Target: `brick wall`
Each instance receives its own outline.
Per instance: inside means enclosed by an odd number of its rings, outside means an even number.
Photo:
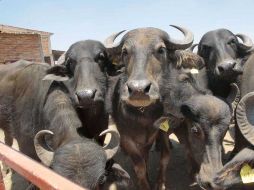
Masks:
[[[0,32],[5,33],[23,34],[39,34],[41,38],[40,40],[41,40],[43,55],[48,62],[49,63],[53,64],[54,63],[51,46],[50,39],[50,37],[53,33],[46,32],[37,30],[33,30],[29,29],[16,27],[12,26],[4,25],[0,24]]]
[[[41,36],[38,34],[20,34],[4,33],[0,33],[0,64],[11,62],[17,60],[22,59],[39,62],[44,62],[41,39]]]

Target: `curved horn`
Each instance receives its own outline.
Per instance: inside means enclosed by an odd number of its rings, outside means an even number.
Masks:
[[[236,34],[236,36],[240,38],[240,39],[244,42],[239,44],[240,48],[246,51],[251,49],[253,47],[253,43],[250,37],[247,36],[243,34]]]
[[[105,152],[107,157],[107,160],[111,159],[117,152],[119,148],[120,144],[120,136],[118,132],[114,130],[110,129],[106,129],[108,130],[104,130],[99,136],[102,136],[108,134],[106,133],[110,133],[111,134],[111,138],[109,143],[102,148],[106,151]]]
[[[169,25],[179,30],[184,34],[185,38],[182,40],[176,40],[171,38],[168,40],[169,44],[169,49],[175,49],[173,50],[180,49],[185,49],[189,47],[190,47],[193,42],[194,38],[194,36],[192,32],[185,28],[173,25]]]
[[[192,44],[187,50],[191,52],[193,52],[193,50],[196,49],[194,48],[200,44]]]
[[[234,111],[237,105],[240,100],[240,96],[241,97],[239,88],[236,83],[231,83],[230,86],[231,87],[230,92],[227,98],[226,99],[228,103],[228,105],[229,103],[231,107],[234,113]]]
[[[66,52],[62,54],[58,59],[56,64],[59,65],[59,64],[63,64],[65,61],[66,56]]]
[[[46,166],[50,166],[51,163],[53,159],[54,153],[51,149],[47,144],[45,140],[45,135],[49,135],[53,136],[55,134],[51,131],[47,130],[41,130],[35,135],[34,140],[34,144],[35,150],[37,154],[37,155],[40,159]]]
[[[254,145],[254,125],[249,122],[246,112],[247,110],[248,112],[247,107],[252,106],[253,108],[254,100],[254,92],[249,92],[251,93],[246,94],[241,100],[238,105],[236,109],[236,118],[238,126],[241,132],[246,139],[253,145]]]
[[[104,44],[106,48],[114,48],[119,46],[120,44],[120,42],[116,44],[114,44],[114,40],[122,33],[126,31],[127,30],[123,30],[117,33],[114,33],[110,36],[104,41]]]

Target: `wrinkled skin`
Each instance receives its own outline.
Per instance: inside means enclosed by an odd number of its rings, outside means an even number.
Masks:
[[[254,151],[251,149],[245,148],[240,152],[229,162],[219,171],[216,174],[214,178],[214,182],[218,187],[222,189],[226,189],[231,187],[235,185],[243,185],[243,183],[240,174],[241,169],[245,164],[249,164],[253,169],[254,163]],[[245,184],[245,188],[248,187],[251,189],[253,189],[254,185],[254,183],[250,183],[252,184]]]
[[[121,146],[126,153],[130,156],[133,162],[136,175],[137,175],[139,188],[147,190],[152,189],[165,189],[165,182],[166,178],[165,174],[169,160],[169,155],[170,149],[167,135],[166,133],[162,133],[153,127],[153,123],[162,115],[162,105],[160,102],[159,82],[165,67],[169,61],[175,61],[174,50],[170,50],[167,43],[168,34],[165,32],[155,28],[140,28],[128,32],[122,39],[119,46],[114,49],[109,49],[113,60],[121,65],[124,65],[125,69],[124,71],[117,81],[113,91],[112,106],[112,116],[121,135]],[[149,150],[158,136],[162,140],[161,147],[161,156],[159,173],[155,187],[151,188],[148,178],[147,170],[147,166]]]
[[[224,29],[220,29],[207,32],[201,39],[198,46],[198,55],[204,58],[208,72],[209,87],[215,95],[225,98],[227,97],[230,91],[230,83],[237,82],[238,76],[242,74],[243,68],[244,63],[250,54],[250,51],[241,49],[241,44],[238,39],[233,33],[228,30]]]

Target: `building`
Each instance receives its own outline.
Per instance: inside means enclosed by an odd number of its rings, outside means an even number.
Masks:
[[[3,64],[16,61],[20,59],[23,59],[31,61],[40,62],[46,62],[50,64],[54,64],[54,60],[52,52],[51,45],[50,37],[53,33],[41,31],[22,28],[0,24],[0,64]]]

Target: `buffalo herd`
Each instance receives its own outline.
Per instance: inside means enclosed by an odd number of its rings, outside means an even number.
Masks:
[[[193,44],[194,36],[191,31],[183,27],[171,25],[183,34],[183,39],[176,39],[161,29],[149,27],[117,32],[109,36],[103,43],[93,40],[87,40],[76,42],[63,54],[61,63],[50,66],[45,63],[38,63],[21,60],[14,63],[0,65],[0,127],[4,130],[6,144],[12,146],[14,137],[17,141],[21,152],[45,165],[61,175],[86,188],[93,189],[132,189],[130,184],[134,182],[126,170],[115,158],[116,153],[121,149],[130,159],[135,173],[136,188],[144,190],[167,190],[167,172],[173,148],[168,135],[175,134],[185,150],[189,171],[190,178],[196,182],[201,189],[214,190],[228,189],[239,185],[243,188],[253,188],[254,178],[250,179],[247,184],[242,173],[243,168],[250,167],[246,177],[254,176],[254,130],[254,46],[250,37],[243,34],[235,34],[226,29],[219,29],[207,32],[203,36],[198,44]],[[149,154],[152,147],[156,147],[156,151],[160,152],[157,176],[155,180],[149,179],[148,168]],[[234,149],[226,160],[222,143],[230,124],[234,130]],[[108,129],[110,116],[116,125],[116,129]],[[110,134],[110,140],[105,140],[105,134]]]

